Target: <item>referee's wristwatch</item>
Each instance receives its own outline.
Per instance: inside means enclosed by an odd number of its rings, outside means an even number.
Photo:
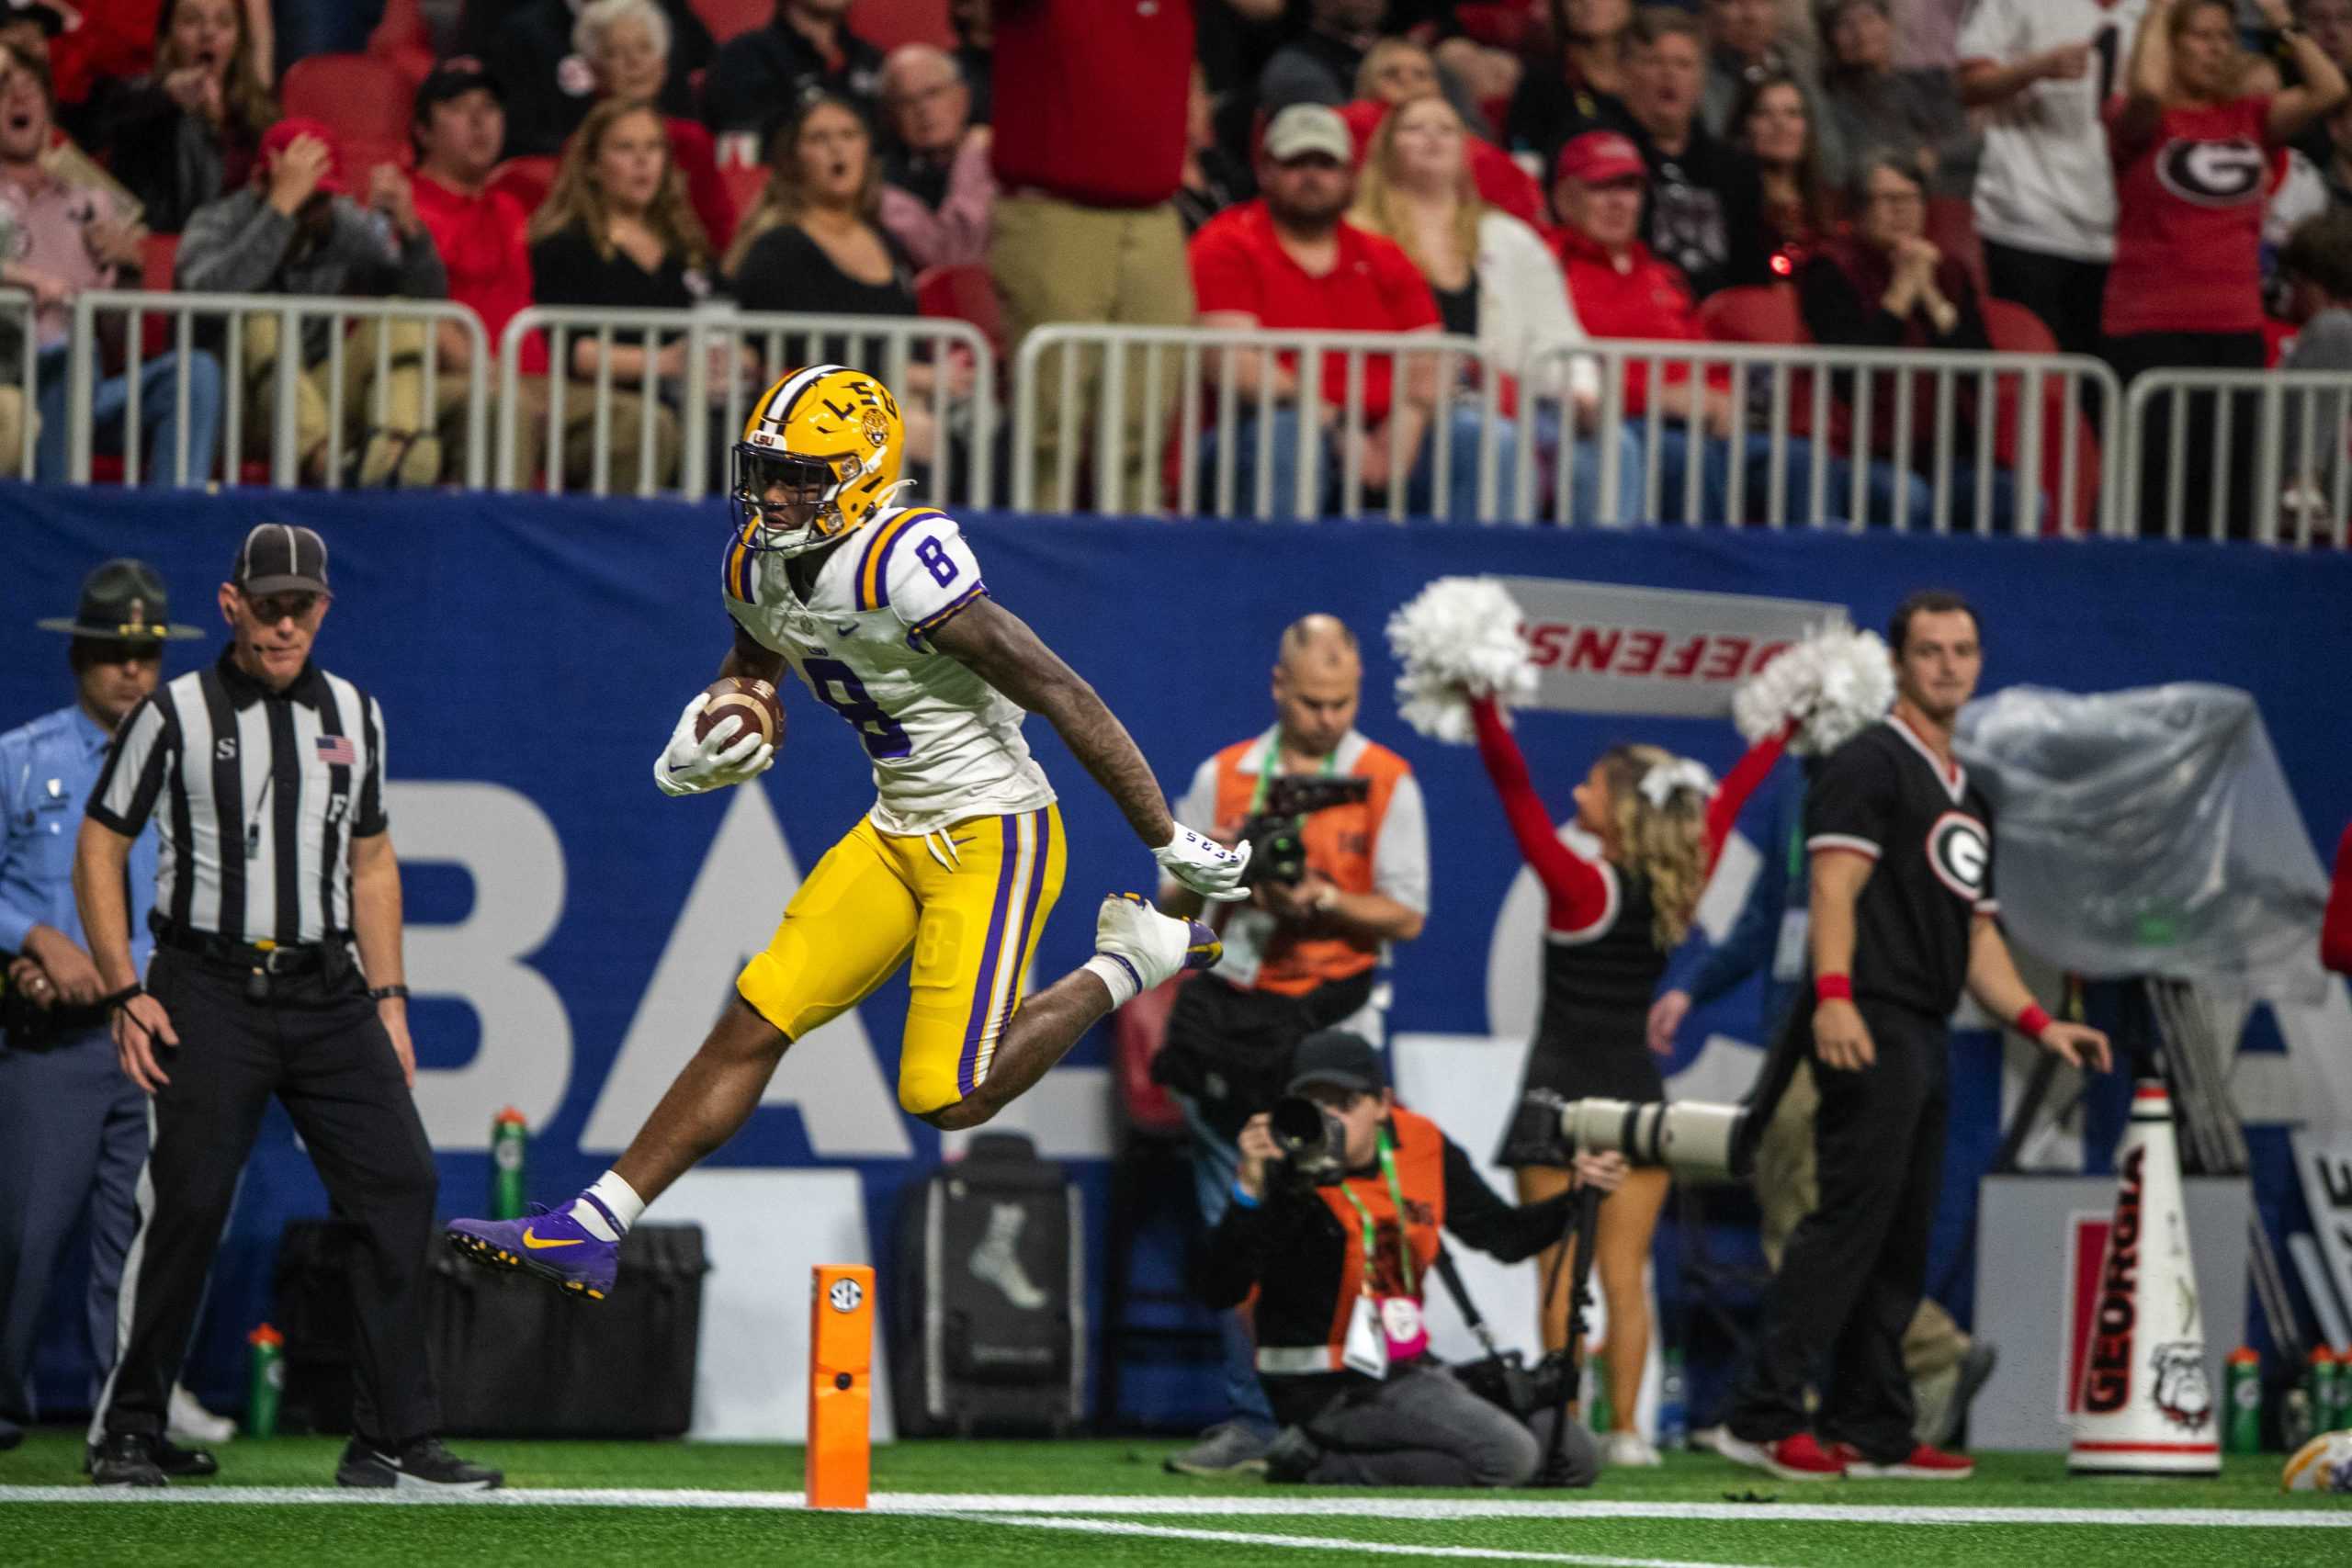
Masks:
[[[410,994],[409,988],[403,984],[391,984],[371,988],[366,993],[369,1000],[379,1002],[387,999],[407,999]]]

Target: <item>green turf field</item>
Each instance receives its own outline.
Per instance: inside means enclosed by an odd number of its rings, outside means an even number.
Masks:
[[[174,1486],[169,1496],[28,1491],[79,1485],[77,1439],[46,1432],[0,1458],[0,1564],[224,1564],[245,1568],[561,1562],[622,1565],[791,1563],[1042,1568],[1114,1563],[1200,1565],[1471,1562],[1634,1564],[1825,1565],[2060,1564],[2064,1568],[2235,1568],[2352,1563],[2352,1498],[2281,1497],[2274,1458],[2234,1462],[2218,1482],[2069,1481],[2057,1456],[1983,1456],[1975,1482],[1783,1484],[1704,1454],[1674,1455],[1663,1471],[1609,1472],[1591,1493],[1361,1493],[1183,1480],[1158,1468],[1170,1445],[1133,1441],[904,1443],[875,1451],[876,1509],[864,1516],[810,1514],[797,1507],[802,1457],[797,1448],[728,1445],[464,1442],[460,1452],[506,1468],[507,1499],[428,1506],[325,1495],[339,1443],[312,1438],[229,1444],[218,1480]]]

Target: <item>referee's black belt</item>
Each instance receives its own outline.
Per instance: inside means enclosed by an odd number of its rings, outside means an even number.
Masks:
[[[293,976],[319,972],[326,964],[328,952],[349,941],[349,932],[334,933],[327,942],[306,943],[246,942],[231,940],[217,933],[184,927],[161,917],[152,917],[150,923],[158,945],[244,973],[255,970],[277,976]]]

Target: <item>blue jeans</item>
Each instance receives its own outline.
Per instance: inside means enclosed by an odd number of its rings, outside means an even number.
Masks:
[[[1510,462],[1516,425],[1498,417],[1490,427],[1476,407],[1456,407],[1451,414],[1448,471],[1443,477],[1449,520],[1467,522],[1477,518],[1478,446],[1482,434],[1492,429],[1497,480],[1495,516],[1508,520],[1518,512]],[[1297,517],[1299,415],[1295,407],[1283,405],[1272,412],[1269,515],[1282,521]],[[1259,431],[1253,415],[1238,419],[1235,429],[1233,509],[1236,515],[1255,515]],[[1434,515],[1433,434],[1424,437],[1407,482],[1405,506],[1410,515]],[[1335,514],[1342,501],[1343,470],[1329,435],[1321,439],[1316,512]],[[1214,430],[1203,434],[1199,451],[1201,503],[1204,511],[1216,508],[1218,435]]]
[[[1224,1387],[1232,1419],[1268,1439],[1273,1435],[1277,1426],[1255,1367],[1255,1334],[1238,1308],[1218,1314],[1225,1355]],[[1220,1223],[1231,1201],[1239,1161],[1238,1147],[1207,1125],[1190,1096],[1176,1094],[1189,1130],[1197,1201],[1204,1224],[1212,1230]]]
[[[140,476],[143,483],[202,485],[210,478],[218,454],[222,405],[222,377],[218,361],[209,352],[197,351],[188,357],[187,472],[184,481],[175,471],[178,430],[176,380],[178,355],[168,352],[144,359],[141,366],[139,394],[141,431],[146,438]],[[67,350],[62,346],[41,352],[37,367],[40,426],[36,449],[35,477],[42,482],[62,482],[67,479],[68,396]],[[128,376],[116,376],[98,380],[92,399],[92,436],[95,450],[119,450],[130,393]]]
[[[1756,522],[1770,516],[1770,439],[1765,433],[1745,435],[1743,518],[1729,518],[1731,456],[1727,440],[1705,440],[1700,486],[1702,522]],[[1926,477],[1875,458],[1869,462],[1865,479],[1865,526],[1891,526],[1900,512],[1906,527],[1924,530],[1933,524],[1934,484]],[[1645,521],[1683,521],[1692,435],[1685,426],[1664,426],[1660,432],[1660,476],[1657,517],[1643,517],[1639,459],[1627,468],[1625,515]],[[1786,442],[1782,489],[1784,519],[1792,525],[1810,524],[1817,447],[1807,438],[1792,437]],[[1973,531],[1979,491],[1977,468],[1973,461],[1955,460],[1948,502],[1947,525],[1954,531]],[[1851,524],[1854,464],[1849,458],[1831,457],[1823,479],[1825,519],[1832,525]],[[1991,522],[1994,531],[2007,533],[2017,525],[2018,488],[2010,471],[1996,467],[1992,472]],[[1628,422],[1628,432],[1647,433],[1638,422]]]
[[[1569,456],[1567,524],[1587,526],[1601,523],[1605,516],[1602,507],[1603,452],[1599,435],[1580,435]],[[1549,492],[1556,487],[1563,424],[1556,408],[1547,405],[1537,410],[1534,445],[1540,490]],[[1617,442],[1620,493],[1631,495],[1642,474],[1643,447],[1635,427],[1629,423],[1620,426]],[[1535,497],[1535,504],[1542,509],[1538,521],[1552,518],[1548,494]]]

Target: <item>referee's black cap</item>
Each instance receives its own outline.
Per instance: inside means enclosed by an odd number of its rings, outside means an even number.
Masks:
[[[248,534],[232,563],[230,580],[243,593],[256,596],[289,592],[308,592],[330,595],[327,547],[322,537],[310,527],[277,523],[258,524]]]

